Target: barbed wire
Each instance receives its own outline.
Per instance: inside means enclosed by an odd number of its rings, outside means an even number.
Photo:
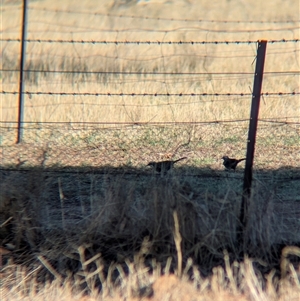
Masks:
[[[98,106],[105,107],[111,107],[118,108],[116,107],[125,108],[142,108],[159,107],[182,106],[190,106],[196,104],[202,104],[222,102],[235,101],[237,100],[235,96],[231,98],[221,99],[209,99],[201,100],[201,102],[198,100],[194,101],[182,102],[177,102],[179,101],[174,102],[166,101],[162,103],[150,104],[137,104],[111,103],[90,103],[92,102],[85,103],[84,105],[88,107],[100,107]],[[75,109],[76,106],[80,107],[84,104],[83,103],[82,102],[78,103],[74,102],[70,103],[71,102],[65,102],[65,103],[60,101],[59,104],[55,103],[45,104],[38,104],[34,105],[34,108],[47,108],[67,105],[67,106],[71,104]],[[20,107],[17,105],[13,106],[2,106],[2,110],[6,110],[17,109]]]
[[[243,23],[256,24],[254,23],[261,24],[267,24],[271,23],[273,24],[292,23],[296,23],[300,22],[300,20],[285,20],[279,21],[273,20],[269,21],[261,20],[220,20],[198,19],[190,19],[172,18],[141,16],[128,15],[116,14],[107,13],[93,12],[95,13],[80,11],[68,10],[64,10],[44,8],[37,8],[32,6],[28,6],[30,10],[45,11],[58,13],[79,14],[85,14],[90,15],[107,17],[124,18],[134,19],[151,20],[159,21],[186,22],[195,22],[200,23],[198,22],[215,23],[238,24]]]
[[[25,91],[21,94],[32,95],[51,95],[55,96],[59,95],[64,96],[121,96],[119,97],[128,96],[134,97],[138,96],[142,96],[149,97],[149,96],[156,97],[167,97],[176,96],[181,97],[212,96],[217,96],[215,97],[224,96],[242,96],[240,97],[248,96],[252,96],[252,93],[245,93],[241,92],[237,93],[183,93],[136,93],[111,92],[101,93],[94,92],[96,93],[86,92],[51,92],[29,91]],[[265,92],[260,94],[263,96],[278,96],[289,95],[291,96],[300,95],[300,92]],[[19,91],[5,91],[1,90],[0,94],[6,94],[15,95],[19,94]]]
[[[233,41],[216,41],[218,40],[212,41],[149,41],[126,41],[119,40],[121,41],[97,40],[70,40],[56,39],[58,40],[50,39],[26,39],[23,41],[30,43],[58,43],[81,44],[94,44],[112,45],[110,44],[119,45],[159,45],[157,46],[164,45],[202,45],[206,44],[217,45],[227,45],[234,44],[239,45],[248,44],[257,44],[261,40],[253,40],[243,41],[239,40]],[[300,39],[281,39],[277,40],[270,40],[266,41],[270,44],[279,43],[296,43],[300,42]],[[0,38],[0,41],[5,42],[21,42],[21,39],[17,38]]]

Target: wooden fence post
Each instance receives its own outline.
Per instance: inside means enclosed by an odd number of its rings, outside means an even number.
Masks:
[[[21,51],[20,64],[20,68],[19,89],[19,101],[18,122],[18,128],[17,143],[21,143],[22,141],[23,136],[24,110],[24,72],[25,64],[26,46],[25,42],[27,31],[27,0],[23,0],[23,9],[22,30]]]
[[[247,144],[246,167],[245,165],[244,177],[243,192],[241,208],[240,215],[240,221],[243,227],[242,231],[239,231],[241,235],[240,240],[243,243],[243,231],[247,224],[247,217],[249,204],[249,200],[251,195],[252,173],[253,162],[254,156],[256,136],[258,119],[260,100],[263,77],[263,75],[265,58],[267,41],[263,40],[258,42],[257,56],[256,61],[256,65],[254,77],[254,83],[253,88],[251,110]]]

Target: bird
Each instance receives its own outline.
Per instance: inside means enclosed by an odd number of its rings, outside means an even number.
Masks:
[[[221,158],[225,161],[223,161],[223,166],[224,164],[225,168],[229,170],[232,169],[235,171],[238,164],[239,163],[244,160],[246,160],[246,158],[240,159],[229,158],[228,156],[224,156]]]
[[[147,164],[147,166],[149,166],[154,167],[154,169],[156,172],[165,174],[166,173],[171,169],[173,168],[174,164],[184,159],[187,159],[187,157],[183,157],[179,159],[173,161],[173,160],[162,161],[158,162],[152,161]]]

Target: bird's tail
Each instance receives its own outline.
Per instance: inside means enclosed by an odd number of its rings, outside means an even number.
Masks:
[[[244,159],[240,159],[239,158],[238,163],[244,160],[246,160],[246,158],[242,158]]]
[[[175,163],[182,160],[187,159],[187,157],[184,157],[180,158],[174,161],[174,163]]]

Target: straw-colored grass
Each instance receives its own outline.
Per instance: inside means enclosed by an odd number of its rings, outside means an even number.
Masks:
[[[125,300],[174,301],[178,300],[187,301],[191,300],[200,301],[208,300],[241,301],[275,301],[295,301],[299,300],[300,294],[299,281],[292,266],[288,268],[289,276],[280,280],[273,269],[264,279],[255,271],[254,262],[246,258],[244,262],[240,263],[235,262],[231,264],[227,262],[226,267],[216,267],[210,277],[203,278],[197,269],[191,262],[187,265],[182,278],[169,274],[168,267],[163,268],[154,262],[152,267],[145,266],[143,261],[137,259],[133,262],[127,261],[124,267],[118,264],[111,264],[106,278],[103,274],[103,266],[99,257],[88,262],[89,266],[97,264],[98,268],[93,272],[78,272],[76,276],[77,280],[75,284],[67,280],[63,282],[59,279],[42,286],[39,282],[38,275],[45,264],[50,265],[44,259],[29,273],[23,268],[13,265],[4,270],[4,275],[9,277],[3,281],[1,296],[2,301],[13,300],[41,300],[62,301],[77,300],[84,301],[105,300],[110,301]],[[100,293],[95,285],[98,282],[102,289]],[[85,290],[80,288],[80,284],[86,286]],[[128,274],[123,270],[128,268]],[[116,271],[118,276],[112,276]]]
[[[1,94],[0,160],[2,168],[12,168],[16,171],[1,171],[0,196],[0,245],[10,248],[11,252],[3,256],[4,267],[0,279],[1,300],[153,300],[300,300],[299,275],[300,214],[299,209],[299,128],[300,116],[299,95],[280,95],[264,96],[261,101],[256,145],[253,187],[243,246],[237,241],[242,187],[242,163],[236,173],[224,173],[221,159],[223,155],[245,157],[251,96],[239,95],[252,92],[257,44],[187,44],[155,45],[80,43],[44,43],[27,43],[26,69],[42,71],[25,73],[25,91],[25,121],[34,123],[25,125],[24,143],[15,146],[18,95]],[[105,1],[44,1],[29,1],[27,39],[108,41],[232,41],[299,39],[299,11],[293,1],[276,0],[271,3],[260,1],[193,1],[189,0],[167,1]],[[299,92],[299,42],[267,44],[263,92]],[[21,8],[20,1],[2,1],[2,39],[20,38]],[[38,95],[34,92],[95,93],[181,93],[240,94],[216,96],[128,96]],[[3,69],[19,69],[20,43],[11,41],[0,44]],[[145,167],[148,161],[176,158],[186,155],[189,159],[178,164],[173,172],[162,178]],[[17,71],[1,71],[1,91],[18,91],[19,79]],[[142,74],[118,74],[118,72],[138,72]],[[50,73],[46,70],[72,71]]]
[[[256,44],[153,45],[136,45],[48,43],[27,43],[26,68],[44,71],[48,69],[76,72],[72,74],[60,73],[30,73],[26,75],[25,90],[33,92],[102,93],[250,93],[253,85],[253,74],[255,66]],[[102,40],[115,41],[253,41],[261,39],[271,40],[299,38],[298,22],[284,23],[274,23],[270,21],[299,20],[299,15],[293,5],[286,5],[285,1],[272,1],[272,7],[277,7],[275,16],[270,4],[262,4],[258,1],[246,3],[219,2],[217,7],[210,7],[208,3],[202,2],[183,1],[177,4],[171,2],[163,4],[134,5],[134,0],[123,6],[113,5],[112,1],[104,1],[99,5],[92,1],[85,1],[80,4],[70,1],[58,4],[54,1],[38,1],[29,4],[27,39],[52,39],[96,41]],[[56,121],[71,122],[78,121],[95,122],[204,121],[248,118],[251,96],[146,97],[142,96],[128,97],[110,96],[63,96],[37,95],[25,95],[25,121]],[[294,71],[299,70],[299,43],[276,43],[268,45],[265,72]],[[260,111],[260,118],[288,118],[297,116],[299,122],[298,96],[270,96],[265,98]],[[299,92],[299,75],[287,74],[268,74],[264,75],[263,92]],[[3,38],[20,38],[20,11],[13,6],[3,12]],[[7,42],[2,44],[3,67],[7,69],[18,69],[20,45],[15,42]],[[17,117],[17,95],[2,95],[1,108],[3,121],[15,121]],[[18,91],[18,73],[6,71],[3,75],[3,91]],[[263,21],[268,23],[183,22],[179,19],[197,20],[201,19],[208,20]],[[147,72],[199,72],[203,75],[147,75]],[[109,71],[116,72],[121,71],[146,73],[139,75],[100,74]],[[130,18],[109,16],[105,14],[138,16],[142,18]],[[210,74],[216,72],[241,72],[234,75]],[[80,71],[99,72],[95,74],[80,73]],[[156,18],[176,19],[171,21]],[[62,13],[63,9],[73,13]],[[59,12],[51,11],[58,8]],[[145,15],[151,19],[145,20]]]
[[[12,252],[5,257],[3,289],[7,298],[26,296],[39,299],[49,291],[46,283],[54,280],[58,283],[69,283],[75,294],[87,294],[94,298],[99,293],[102,298],[110,297],[130,299],[134,294],[144,294],[152,284],[156,300],[161,300],[157,295],[170,293],[174,300],[181,299],[168,285],[174,281],[180,285],[193,287],[190,299],[200,293],[198,298],[218,293],[234,300],[243,295],[245,299],[266,300],[284,300],[286,292],[297,298],[299,294],[299,249],[295,246],[283,250],[283,246],[299,244],[300,215],[297,194],[297,182],[296,173],[283,181],[280,171],[256,174],[244,235],[244,245],[239,244],[237,239],[241,194],[241,182],[240,173],[224,175],[206,170],[178,167],[173,174],[159,178],[149,171],[131,168],[114,168],[108,166],[90,171],[86,169],[58,168],[61,171],[34,169],[28,172],[4,172],[2,177],[0,203],[1,235],[4,246],[8,243]],[[159,288],[159,275],[170,273],[184,277],[183,283],[172,278]],[[70,291],[57,289],[52,297],[57,300],[56,294],[66,294],[63,298],[70,298],[71,287]],[[250,256],[251,262],[246,257],[243,265],[241,251]],[[184,284],[188,278],[191,284]],[[54,281],[51,289],[57,287]]]

